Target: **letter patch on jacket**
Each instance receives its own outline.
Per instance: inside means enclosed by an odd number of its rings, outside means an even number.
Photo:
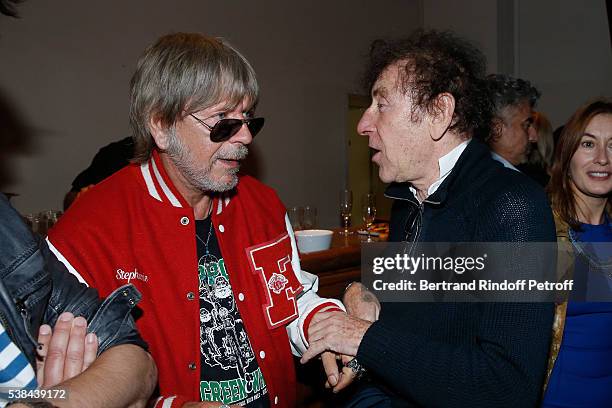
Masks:
[[[303,289],[292,268],[291,259],[292,249],[289,234],[284,234],[271,241],[251,247],[246,249],[251,269],[260,279],[266,294],[267,302],[263,307],[264,313],[267,318],[267,325],[272,329],[288,323],[298,317],[297,296]]]

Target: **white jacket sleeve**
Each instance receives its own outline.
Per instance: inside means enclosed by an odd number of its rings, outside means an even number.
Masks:
[[[287,329],[293,354],[300,357],[308,347],[307,337],[304,331],[304,324],[310,321],[310,315],[319,311],[323,311],[329,309],[340,309],[346,311],[341,301],[335,299],[319,297],[317,293],[318,289],[318,277],[301,269],[298,251],[294,234],[288,216],[285,214],[286,227],[291,241],[292,249],[292,255],[291,259],[292,267],[298,279],[303,286],[303,290],[298,296],[297,304],[299,317],[288,325]]]

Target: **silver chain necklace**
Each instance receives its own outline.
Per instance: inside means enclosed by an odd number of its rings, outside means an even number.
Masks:
[[[209,243],[211,236],[212,231],[214,227],[212,220],[212,203],[211,203],[207,211],[207,216],[205,220],[209,218],[210,220],[210,225],[206,241],[203,240],[197,233],[197,228],[196,231],[196,237],[205,247],[205,253],[203,257],[208,258],[210,254],[209,247]]]
[[[215,265],[218,261],[217,257],[211,254],[210,255],[209,244],[214,226],[211,218],[207,238],[205,242],[198,234],[196,230],[196,238],[203,244],[205,248],[205,252],[203,256],[199,259],[199,266],[204,267],[205,272],[205,276],[203,277],[203,281],[204,282],[200,281],[200,292],[201,294],[203,284],[207,287],[209,292],[214,289],[215,285],[210,283],[208,280],[208,271],[211,265]]]
[[[210,253],[209,248],[209,244],[212,233],[212,231],[214,228],[211,218],[210,223],[210,225],[206,241],[204,241],[198,234],[196,230],[196,237],[205,247],[205,252],[204,256],[206,257],[211,254]]]

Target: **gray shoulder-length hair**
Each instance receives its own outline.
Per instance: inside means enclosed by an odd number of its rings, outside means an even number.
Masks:
[[[142,163],[150,158],[154,145],[149,127],[150,119],[155,116],[166,128],[172,128],[177,121],[190,114],[225,101],[227,110],[232,110],[246,99],[250,110],[257,102],[259,90],[254,70],[245,57],[223,39],[208,37],[198,33],[176,33],[163,36],[145,50],[138,62],[136,71],[131,79],[130,96],[130,122],[133,133],[135,150],[133,161]]]

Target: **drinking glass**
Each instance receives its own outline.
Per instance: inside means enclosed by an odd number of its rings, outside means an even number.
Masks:
[[[317,211],[316,207],[312,206],[305,206],[303,209],[303,229],[312,229],[317,227]]]
[[[37,229],[38,234],[44,237],[46,236],[49,228],[49,219],[52,214],[52,210],[43,210],[38,213],[39,224],[38,225],[38,231]]]
[[[343,190],[340,194],[340,202],[339,209],[343,230],[339,234],[348,235],[353,233],[349,230],[351,222],[352,208],[352,190]]]
[[[371,237],[370,232],[371,227],[374,222],[376,215],[376,210],[375,195],[370,193],[362,195],[362,208],[363,218],[367,234],[367,241],[370,242],[372,241]]]
[[[61,211],[51,210],[45,210],[41,212],[40,211],[39,216],[41,220],[44,224],[46,231],[49,231],[57,222],[59,218],[63,213]]]
[[[27,225],[31,228],[32,232],[37,233],[38,233],[39,226],[40,220],[37,214],[29,213],[24,218]]]
[[[292,227],[294,231],[300,230],[303,228],[304,218],[304,207],[290,207],[287,211],[290,222]]]

